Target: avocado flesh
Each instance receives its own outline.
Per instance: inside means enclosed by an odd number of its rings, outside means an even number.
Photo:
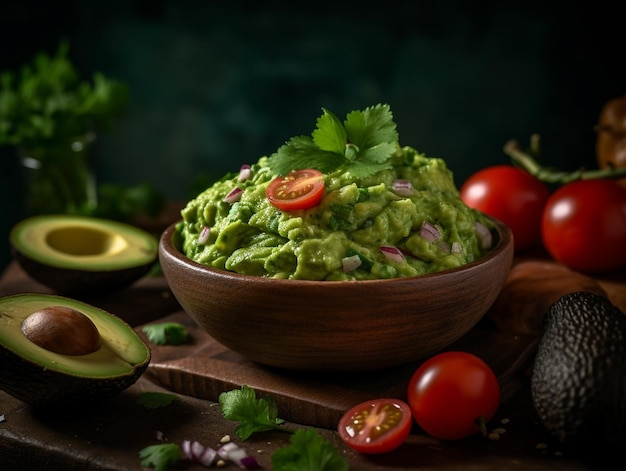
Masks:
[[[531,389],[533,402],[541,420],[551,434],[576,454],[591,454],[594,460],[617,455],[626,441],[626,340],[626,316],[606,298],[589,292],[577,292],[562,297],[551,306],[544,319],[544,331],[539,344],[531,377]]]
[[[97,308],[73,299],[43,294],[22,294],[0,298],[0,387],[10,394],[30,404],[44,404],[62,401],[112,395],[130,386],[143,374],[150,360],[150,350],[133,329],[121,319]],[[49,306],[66,306],[81,312],[91,319],[100,333],[101,345],[97,351],[84,355],[65,355],[52,352],[41,347],[30,341],[21,331],[22,321],[34,312]]]
[[[116,221],[77,215],[41,215],[28,218],[15,225],[10,232],[10,243],[14,257],[28,274],[34,279],[63,295],[82,296],[97,293],[111,292],[126,287],[147,273],[158,259],[158,240],[150,234],[136,227]]]

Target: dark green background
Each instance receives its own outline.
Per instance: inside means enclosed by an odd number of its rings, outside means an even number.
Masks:
[[[323,106],[343,117],[347,112],[381,102],[390,104],[399,128],[401,143],[446,160],[459,185],[473,172],[487,165],[509,162],[501,147],[511,137],[527,144],[530,133],[541,133],[545,164],[569,168],[595,165],[593,128],[601,108],[608,99],[626,94],[626,78],[623,71],[623,9],[619,2],[594,2],[579,8],[566,1],[390,1],[367,6],[365,2],[319,1],[245,1],[137,0],[35,2],[9,0],[0,5],[0,70],[15,70],[41,50],[53,53],[63,37],[71,41],[71,57],[87,78],[96,69],[129,85],[131,93],[130,109],[112,134],[100,134],[92,156],[100,181],[131,185],[149,181],[170,198],[185,200],[193,196],[192,184],[199,177],[216,178],[277,149],[290,136],[311,133]],[[23,216],[19,170],[13,149],[1,148],[0,153],[0,239],[6,241],[10,227]],[[0,268],[9,261],[8,244],[0,243]]]

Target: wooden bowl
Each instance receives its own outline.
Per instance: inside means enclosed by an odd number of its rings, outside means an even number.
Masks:
[[[365,281],[319,281],[283,280],[238,274],[201,265],[187,258],[180,250],[174,223],[162,233],[159,245],[159,258],[163,272],[175,297],[187,314],[215,340],[250,360],[266,365],[290,370],[331,372],[376,370],[408,363],[430,355],[452,344],[475,326],[495,300],[503,285],[513,261],[513,240],[509,227],[495,220],[494,248],[483,258],[459,268],[416,277]]]

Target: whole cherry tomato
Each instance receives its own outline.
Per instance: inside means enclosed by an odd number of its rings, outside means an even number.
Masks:
[[[407,398],[415,422],[427,433],[436,438],[447,440],[457,440],[484,431],[484,426],[495,414],[500,404],[500,389],[498,381],[492,369],[481,359],[470,353],[458,351],[451,351],[435,355],[419,366],[410,380],[407,392]]]
[[[615,180],[594,179],[576,181],[560,187],[551,195],[544,210],[542,224],[542,235],[544,246],[554,259],[577,271],[592,273],[608,271],[626,266],[626,189]]]
[[[272,204],[279,209],[285,211],[290,211],[310,208],[318,204],[323,196],[325,187],[323,174],[315,169],[304,169],[293,171],[284,176],[276,177],[269,185],[266,191],[266,196]]]
[[[407,403],[399,399],[385,398],[380,398],[364,402],[354,406],[343,415],[338,425],[338,431],[340,438],[349,446],[360,453],[373,454],[386,453],[400,446],[407,438],[411,430],[413,422],[410,408]]]
[[[466,205],[498,219],[509,226],[513,234],[516,251],[521,251],[541,241],[541,218],[544,206],[549,196],[549,191],[546,185],[523,169],[510,165],[496,165],[481,170],[469,177],[460,188],[460,197]]]

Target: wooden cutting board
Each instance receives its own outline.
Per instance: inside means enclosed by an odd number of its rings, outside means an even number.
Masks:
[[[386,396],[405,398],[408,381],[420,362],[385,370],[350,374],[316,374],[285,371],[256,364],[227,349],[198,327],[183,311],[171,315],[168,319],[186,324],[190,331],[192,341],[190,345],[154,347],[152,361],[147,373],[153,381],[172,391],[216,402],[220,393],[246,385],[255,389],[258,397],[266,392],[276,399],[282,418],[296,423],[326,428],[334,428],[344,411],[353,405],[372,398]],[[589,277],[571,271],[547,258],[544,252],[517,258],[501,294],[490,311],[476,327],[447,350],[458,349],[476,354],[490,365],[498,377],[502,390],[502,402],[506,401],[521,387],[528,384],[528,372],[541,332],[541,319],[550,304],[563,295],[580,289],[591,290],[604,294],[622,310],[626,309],[626,271],[603,277]]]
[[[182,311],[159,321],[181,322],[189,329],[191,341],[187,346],[153,346],[153,358],[146,374],[152,381],[174,392],[217,402],[220,393],[246,385],[254,389],[259,397],[264,394],[269,394],[276,400],[283,419],[300,424],[333,429],[344,412],[354,404],[377,397],[388,397],[405,398],[408,381],[420,362],[385,370],[350,374],[301,373],[270,368],[250,361],[224,347],[202,330]],[[471,352],[484,359],[494,370],[498,376],[502,389],[502,398],[505,402],[520,386],[524,380],[524,370],[533,354],[538,336],[520,335],[500,332],[492,328],[478,326],[447,350],[457,349]]]

